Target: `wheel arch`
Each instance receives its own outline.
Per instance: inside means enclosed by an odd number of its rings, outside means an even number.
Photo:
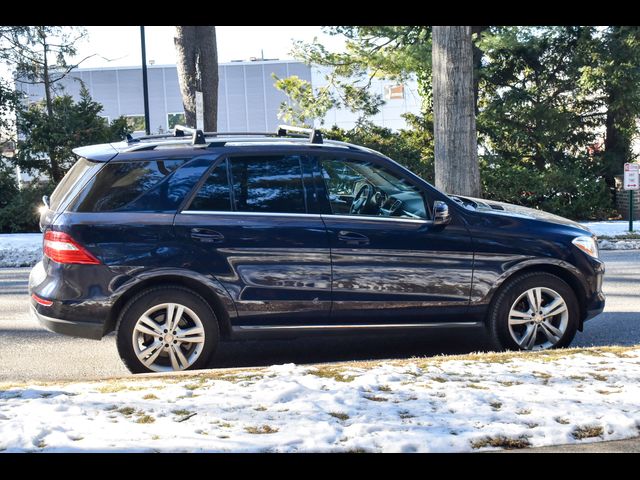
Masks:
[[[206,301],[217,317],[219,324],[221,339],[228,339],[232,334],[231,319],[236,317],[236,310],[235,305],[222,285],[205,277],[204,279],[173,272],[175,273],[156,273],[127,283],[118,289],[121,292],[111,308],[105,327],[104,336],[116,329],[116,323],[122,309],[128,301],[144,290],[154,287],[166,285],[178,285],[189,289],[200,295]]]
[[[575,293],[579,308],[579,321],[578,330],[582,332],[584,320],[587,314],[586,307],[586,289],[579,277],[579,273],[572,271],[570,264],[541,262],[539,263],[529,263],[510,270],[504,273],[498,280],[495,287],[492,291],[488,312],[490,312],[499,293],[503,289],[511,282],[522,275],[527,273],[542,272],[552,274],[558,277],[567,283]]]

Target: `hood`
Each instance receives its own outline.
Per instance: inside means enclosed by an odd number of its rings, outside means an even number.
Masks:
[[[586,227],[572,220],[550,213],[535,209],[507,203],[470,197],[454,196],[450,196],[452,199],[466,208],[471,210],[490,213],[499,215],[540,220],[557,224],[569,226],[580,229],[591,234],[593,233]]]

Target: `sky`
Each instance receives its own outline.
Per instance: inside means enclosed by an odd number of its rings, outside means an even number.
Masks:
[[[339,49],[344,45],[342,39],[323,34],[320,26],[216,26],[219,63],[228,62],[232,60],[247,60],[251,57],[279,58],[278,59],[292,58],[290,53],[294,40],[312,41],[316,35],[330,50]],[[83,58],[93,54],[98,54],[83,62],[81,67],[124,66],[141,65],[140,30],[138,26],[85,26],[88,34],[87,40],[78,45],[78,58]],[[173,41],[175,26],[145,26],[147,61],[156,65],[175,64],[175,51]]]

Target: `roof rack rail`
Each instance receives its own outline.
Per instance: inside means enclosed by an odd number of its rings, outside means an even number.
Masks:
[[[293,126],[285,125],[279,125],[278,128],[277,136],[285,136],[290,135],[289,132],[293,132],[297,133],[308,134],[309,136],[310,143],[317,144],[322,144],[323,140],[322,133],[314,128],[305,128]]]

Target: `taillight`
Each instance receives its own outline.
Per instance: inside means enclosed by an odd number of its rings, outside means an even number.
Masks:
[[[81,245],[76,242],[73,238],[66,233],[48,230],[45,234],[43,248],[44,255],[56,262],[64,264],[100,264],[101,262]]]
[[[40,297],[35,294],[32,294],[32,299],[37,303],[44,306],[51,306],[53,303],[53,301],[44,299]]]

